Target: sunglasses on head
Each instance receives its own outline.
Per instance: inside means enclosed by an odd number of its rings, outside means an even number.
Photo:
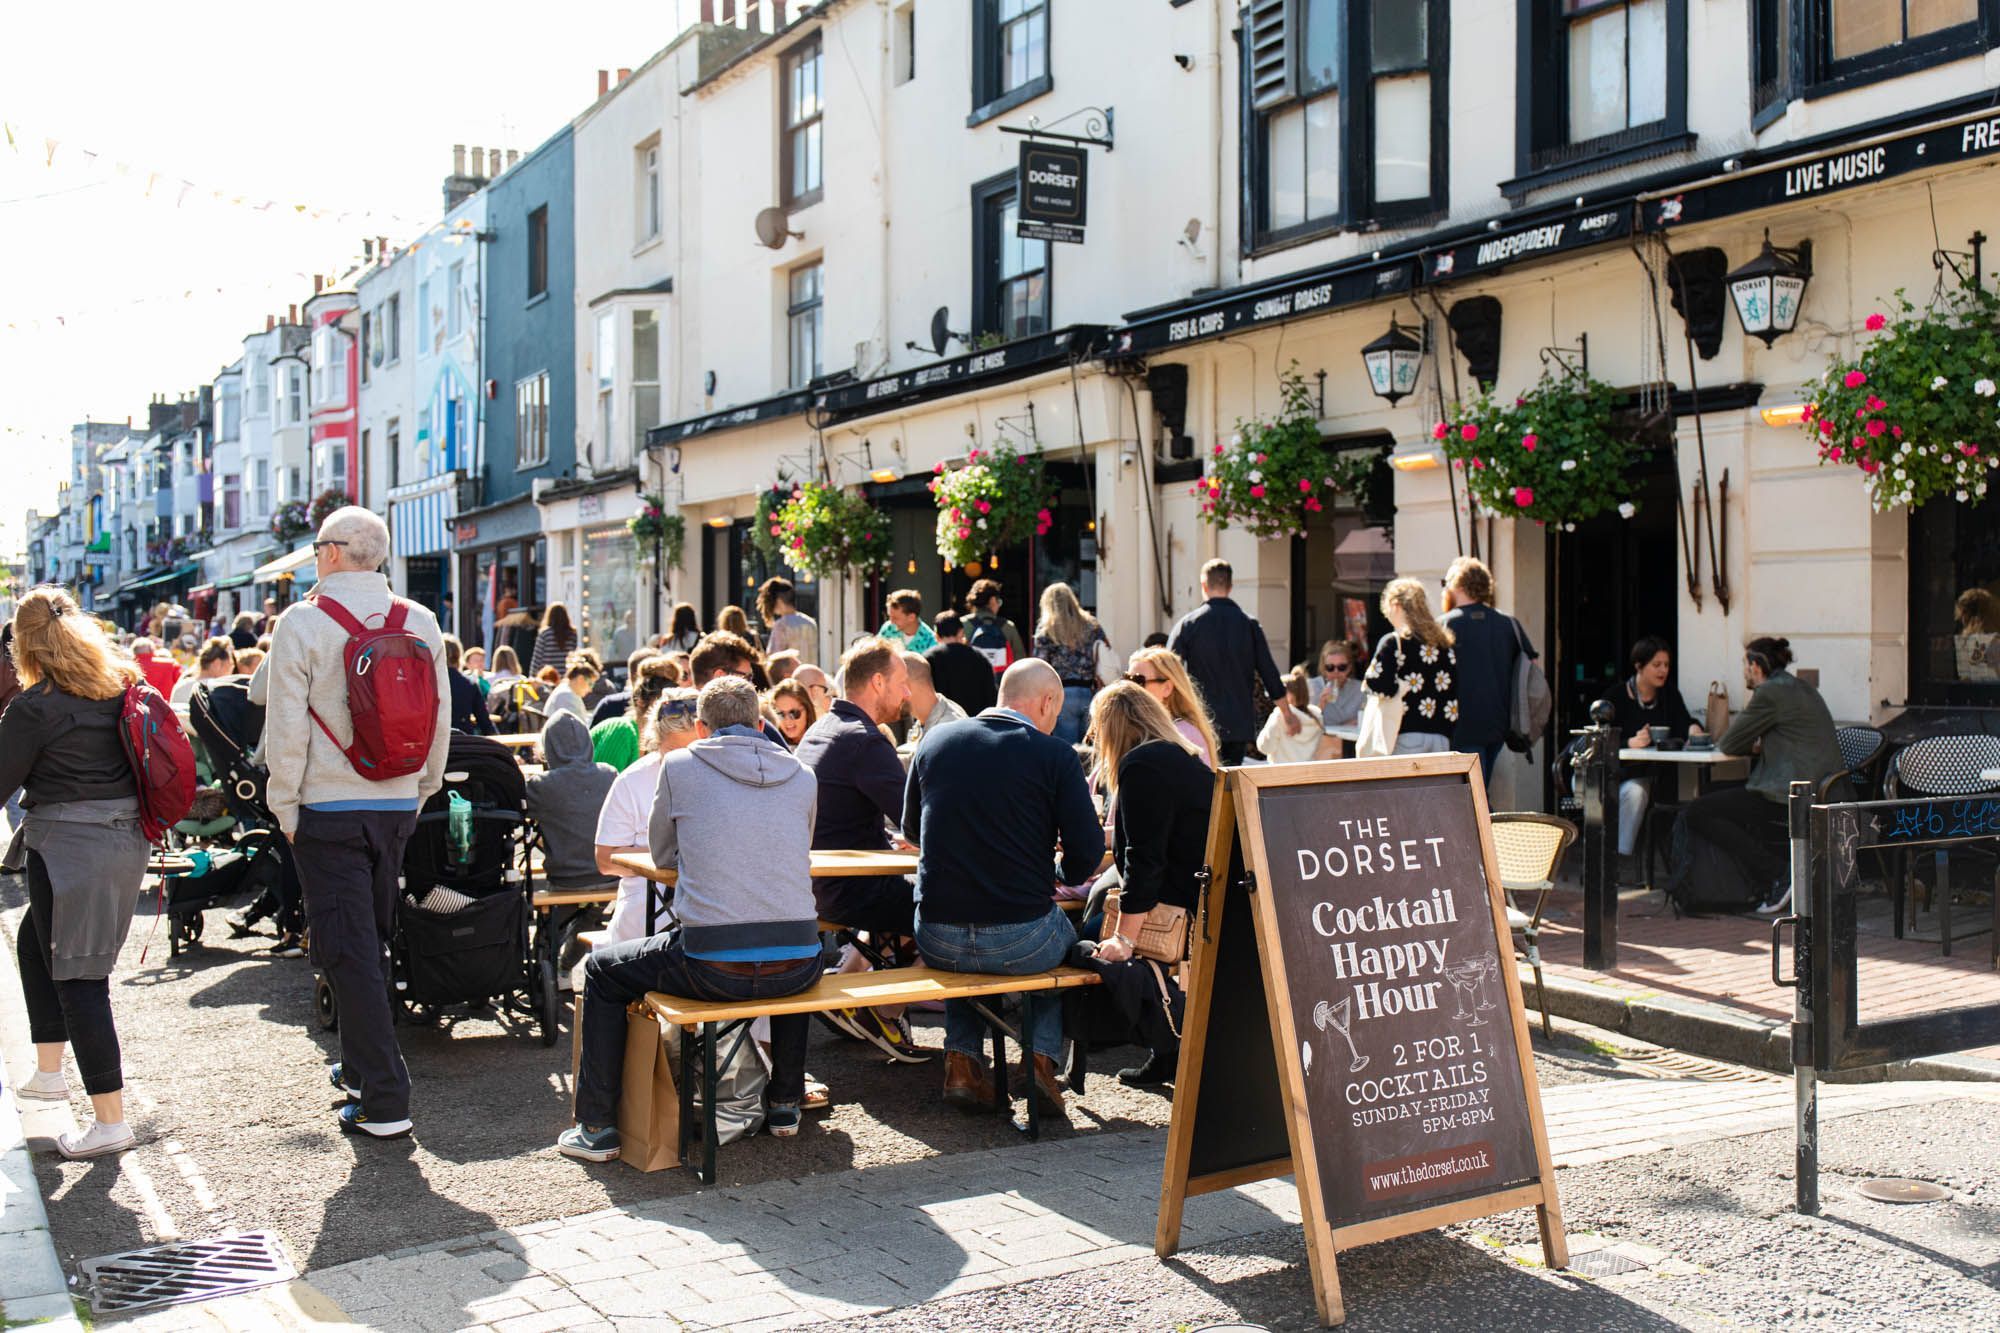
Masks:
[[[830,693],[830,687],[822,683],[810,683],[805,688],[812,693],[826,694]]]
[[[659,715],[664,718],[673,719],[693,719],[697,716],[698,700],[694,699],[664,700],[659,706]]]

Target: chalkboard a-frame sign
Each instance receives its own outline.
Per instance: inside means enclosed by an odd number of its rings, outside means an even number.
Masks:
[[[1161,1258],[1177,1250],[1185,1197],[1287,1174],[1296,1175],[1318,1312],[1327,1325],[1344,1320],[1336,1251],[1519,1207],[1536,1206],[1546,1263],[1566,1268],[1567,1251],[1477,756],[1446,754],[1230,769],[1217,784],[1206,863],[1216,869],[1197,920],[1156,1241]]]

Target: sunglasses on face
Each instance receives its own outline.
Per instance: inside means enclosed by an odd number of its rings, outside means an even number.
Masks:
[[[790,721],[803,720],[806,715],[803,709],[777,709],[776,715],[780,721]]]
[[[350,542],[339,540],[325,539],[327,540],[317,540],[311,543],[311,548],[316,555],[324,547],[346,547]]]
[[[1323,671],[1329,673],[1346,674],[1352,669],[1349,663],[1343,661],[1339,662],[1323,662]]]
[[[1156,683],[1165,683],[1167,678],[1148,676],[1138,673],[1127,672],[1123,677],[1126,682],[1138,684],[1144,687]]]

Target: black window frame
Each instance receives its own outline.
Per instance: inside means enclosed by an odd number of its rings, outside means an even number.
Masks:
[[[531,209],[526,216],[527,300],[531,302],[548,295],[549,214],[547,205],[543,204]]]
[[[824,298],[825,294],[825,267],[823,258],[815,258],[785,270],[786,298],[786,347],[787,387],[791,389],[805,388],[823,377],[825,348]],[[801,375],[796,359],[797,346],[795,332],[798,319],[809,312],[814,315],[813,338],[813,358],[816,364],[806,369],[808,373]],[[813,295],[802,302],[796,298],[793,287],[799,276],[809,271],[817,272]]]
[[[976,126],[1052,91],[1054,0],[1036,0],[1042,13],[1044,62],[1042,73],[1009,90],[1000,86],[1003,49],[998,0],[973,0],[971,88],[972,109],[965,120],[968,127]]]
[[[1240,64],[1240,209],[1245,256],[1255,256],[1347,231],[1414,227],[1443,218],[1449,206],[1450,5],[1447,0],[1427,0],[1427,71],[1430,81],[1430,191],[1421,198],[1382,202],[1375,200],[1374,87],[1376,79],[1415,71],[1415,67],[1377,73],[1372,61],[1374,0],[1332,0],[1342,41],[1337,87],[1308,94],[1299,89],[1296,69],[1308,0],[1287,0],[1291,92],[1282,103],[1259,109],[1254,105],[1253,62],[1246,50]],[[1266,132],[1270,117],[1328,94],[1340,98],[1335,134],[1339,142],[1338,202],[1332,213],[1283,227],[1267,225],[1269,166]]]
[[[972,188],[972,335],[975,340],[990,335],[1006,336],[1000,326],[1000,314],[1004,303],[999,300],[1001,229],[1006,205],[1018,201],[1016,172],[1008,171],[976,183]],[[1050,330],[1055,326],[1053,296],[1055,243],[1043,241],[1045,260],[1042,270],[1045,310],[1042,329],[1012,335],[1016,338]]]
[[[1568,139],[1568,22],[1589,14],[1566,15],[1562,0],[1517,0],[1517,116],[1516,177],[1501,184],[1502,195],[1514,200],[1540,187],[1692,148],[1698,137],[1687,129],[1688,58],[1688,0],[1666,0],[1666,112],[1661,119],[1572,144]]]
[[[781,206],[789,212],[809,207],[824,198],[825,157],[824,114],[825,102],[823,33],[817,29],[786,49],[779,61],[778,145]],[[808,58],[817,62],[818,96],[813,114],[794,123],[791,90],[794,65]],[[802,190],[793,177],[793,139],[817,128],[819,132],[819,179]]]
[[[1794,84],[1801,100],[1824,96],[1977,55],[2000,42],[2000,0],[1979,0],[1974,20],[1838,61],[1833,56],[1833,0],[1780,0],[1791,6],[1793,30],[1799,37],[1792,43],[1800,69]]]
[[[1782,115],[1798,85],[1797,44],[1790,40],[1797,23],[1795,0],[1748,0],[1749,42],[1749,76],[1752,130],[1761,130]]]

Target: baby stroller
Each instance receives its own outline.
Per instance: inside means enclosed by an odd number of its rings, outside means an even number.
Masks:
[[[539,964],[530,946],[531,895],[525,837],[525,784],[512,753],[490,738],[454,732],[450,737],[444,785],[424,806],[403,858],[400,897],[390,943],[390,982],[394,1009],[402,1021],[433,1021],[455,1008],[479,1009],[496,1002],[536,1018],[545,1047],[556,1042],[558,998],[553,969]],[[315,1005],[322,1028],[338,1027],[337,1005],[331,988],[322,976],[316,980]]]
[[[251,757],[264,729],[265,708],[250,701],[248,676],[229,676],[198,683],[189,701],[189,722],[227,814],[235,821],[227,843],[228,851],[263,862],[251,886],[260,891],[248,908],[229,923],[236,938],[247,937],[259,920],[274,919],[282,939],[296,941],[304,929],[302,898],[288,842],[277,833],[276,821],[265,800],[269,774]]]

